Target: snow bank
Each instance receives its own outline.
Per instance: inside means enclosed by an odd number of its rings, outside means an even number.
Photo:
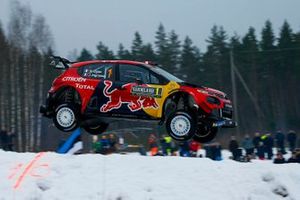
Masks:
[[[204,158],[158,157],[145,157],[133,155],[113,155],[105,156],[97,154],[75,155],[61,155],[54,153],[17,153],[0,151],[0,200],[10,200],[14,199],[21,200],[57,200],[62,199],[83,200],[87,199],[118,200],[192,200],[196,199],[217,200],[239,200],[300,199],[300,164],[292,164],[275,165],[269,162],[261,161],[255,161],[251,163],[243,163],[227,160],[217,162]]]

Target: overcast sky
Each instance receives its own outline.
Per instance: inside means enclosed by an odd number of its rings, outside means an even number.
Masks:
[[[19,0],[23,3],[29,3],[32,9],[35,14],[41,14],[45,16],[54,36],[56,50],[58,54],[65,56],[74,49],[80,50],[84,47],[95,53],[97,42],[102,41],[112,49],[116,51],[120,42],[124,44],[126,48],[130,48],[134,32],[139,31],[143,37],[143,41],[153,43],[155,34],[159,23],[163,24],[168,32],[174,29],[180,36],[181,41],[186,35],[190,36],[194,43],[199,47],[202,52],[206,50],[206,45],[205,40],[209,36],[210,30],[214,24],[223,26],[230,36],[236,32],[240,35],[245,34],[250,26],[256,27],[257,33],[260,33],[265,21],[269,18],[273,24],[274,29],[277,34],[285,18],[290,23],[294,31],[300,31],[300,0],[146,0],[56,0]],[[10,0],[0,0],[0,19],[6,28],[9,15],[9,4]]]

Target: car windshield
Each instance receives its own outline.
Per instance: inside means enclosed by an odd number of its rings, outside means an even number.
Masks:
[[[163,69],[159,67],[155,66],[151,66],[150,69],[159,74],[163,76],[169,80],[171,81],[180,82],[184,82],[184,81],[171,74]]]

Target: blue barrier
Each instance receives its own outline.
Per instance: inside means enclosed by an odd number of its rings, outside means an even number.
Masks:
[[[57,153],[64,154],[68,152],[73,146],[74,144],[79,138],[81,134],[80,128],[77,128],[77,129],[73,131],[69,138],[58,148]]]

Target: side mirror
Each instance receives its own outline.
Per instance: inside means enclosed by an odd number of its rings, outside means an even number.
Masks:
[[[142,85],[143,83],[143,82],[140,78],[136,78],[135,81],[138,85]]]

